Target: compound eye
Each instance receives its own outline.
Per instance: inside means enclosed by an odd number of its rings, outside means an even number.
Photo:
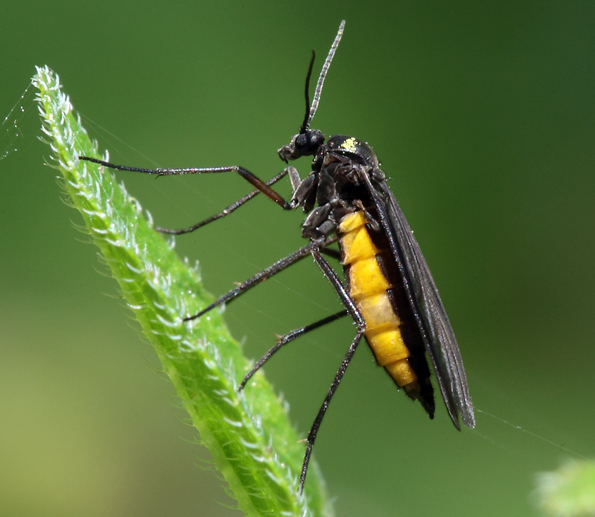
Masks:
[[[297,148],[301,148],[302,149],[308,146],[308,142],[309,140],[308,135],[309,134],[305,133],[303,134],[299,134],[296,139],[295,144]]]
[[[311,135],[310,142],[312,146],[317,147],[321,145],[324,141],[325,137],[324,136],[321,132],[317,131],[313,131]]]

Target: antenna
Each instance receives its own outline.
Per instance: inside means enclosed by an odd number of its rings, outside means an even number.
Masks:
[[[306,79],[305,88],[306,111],[304,120],[299,132],[300,134],[304,134],[308,130],[308,126],[312,117],[309,116],[310,110],[309,87],[310,83],[311,75],[316,55],[315,51],[313,49],[312,55]]]
[[[306,123],[302,125],[302,129],[307,130],[316,112],[318,106],[323,85],[329,68],[338,46],[343,34],[345,25],[345,19],[341,23],[337,34],[324,63],[318,80],[313,100],[308,114]],[[309,80],[310,75],[309,73],[308,78]]]

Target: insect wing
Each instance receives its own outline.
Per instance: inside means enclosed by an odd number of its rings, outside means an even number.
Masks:
[[[366,173],[367,183],[379,214],[381,224],[388,236],[394,258],[404,278],[405,286],[411,306],[420,327],[426,348],[431,360],[441,392],[449,414],[456,427],[460,429],[458,417],[459,411],[466,426],[475,427],[475,420],[472,402],[469,394],[465,371],[455,336],[431,274],[424,257],[409,225],[393,194],[384,181],[376,181],[374,187]]]

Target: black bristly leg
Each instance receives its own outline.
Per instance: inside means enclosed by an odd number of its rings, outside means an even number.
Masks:
[[[330,265],[320,253],[318,247],[314,247],[311,252],[314,259],[324,274],[331,283],[349,314],[353,319],[357,326],[357,332],[339,369],[333,381],[330,386],[326,397],[311,428],[307,438],[307,446],[299,482],[300,491],[303,491],[307,470],[316,436],[329,405],[356,350],[364,334],[366,326],[364,319],[355,303],[348,293],[346,288]]]
[[[347,310],[342,310],[332,315],[313,323],[292,331],[280,337],[276,344],[267,351],[244,378],[239,386],[238,391],[242,390],[253,375],[284,345],[309,332],[348,315]]]
[[[313,249],[319,246],[329,244],[336,241],[335,237],[322,242],[318,241],[314,241],[287,256],[265,269],[255,275],[227,293],[211,304],[196,314],[182,319],[186,322],[200,317],[214,308],[224,303],[228,303],[242,294],[251,288],[263,282],[272,276],[312,253]]]
[[[346,288],[339,278],[334,270],[321,254],[320,249],[330,242],[328,241],[321,243],[318,241],[312,241],[311,246],[311,253],[315,261],[335,290],[345,308],[356,324],[360,328],[365,328],[365,321],[354,301],[348,293]]]
[[[301,472],[299,484],[300,489],[303,493],[304,484],[311,455],[316,436],[329,405],[344,374],[364,334],[364,330],[358,329],[358,330],[338,371],[334,379],[329,388],[328,392],[308,435],[307,440],[307,445]]]
[[[159,227],[155,227],[155,230],[161,233],[178,235],[192,232],[216,220],[228,215],[261,192],[260,190],[256,190],[241,198],[220,212],[192,226],[182,229],[175,230]],[[292,167],[288,167],[265,183],[269,186],[275,183],[287,175],[291,168]]]
[[[147,174],[154,174],[159,176],[197,174],[206,174],[230,172],[236,172],[255,187],[267,197],[279,205],[285,210],[291,210],[294,208],[282,198],[283,197],[252,173],[243,167],[237,166],[198,168],[159,168],[153,169],[123,166],[89,157],[79,156],[78,159],[92,162],[115,170],[120,170],[144,173]]]

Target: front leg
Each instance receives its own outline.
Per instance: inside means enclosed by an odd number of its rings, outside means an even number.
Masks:
[[[189,168],[160,168],[152,169],[119,165],[93,158],[79,155],[79,159],[95,163],[116,170],[121,170],[151,174],[159,176],[174,175],[203,174],[208,174],[230,172],[235,172],[255,187],[259,191],[286,210],[294,209],[283,198],[283,197],[250,171],[240,166],[236,166]]]

